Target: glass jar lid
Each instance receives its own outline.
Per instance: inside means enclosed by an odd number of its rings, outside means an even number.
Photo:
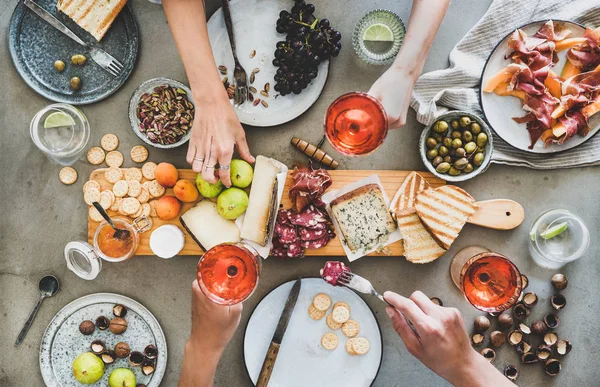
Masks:
[[[69,242],[65,247],[64,253],[68,268],[78,276],[83,279],[88,280],[92,280],[96,278],[102,269],[102,262],[100,258],[89,243],[85,242],[73,241],[75,242]]]

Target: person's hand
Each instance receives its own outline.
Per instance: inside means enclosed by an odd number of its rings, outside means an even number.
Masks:
[[[228,168],[222,168],[229,166],[234,152],[234,146],[237,146],[240,156],[249,163],[253,163],[254,159],[249,150],[246,140],[245,133],[229,100],[218,99],[210,104],[197,105],[195,116],[186,159],[194,171],[202,174],[203,179],[214,184],[219,178],[226,187],[231,186],[230,172]],[[220,167],[217,178],[215,171],[217,163]]]
[[[231,339],[239,324],[243,307],[241,303],[231,306],[222,306],[214,303],[207,298],[200,289],[198,282],[194,280],[192,286],[192,326],[190,342],[207,351],[219,353],[224,349]]]
[[[414,292],[408,299],[390,291],[384,293],[384,298],[397,309],[387,307],[386,312],[391,319],[394,329],[404,342],[408,351],[426,366],[439,375],[452,382],[467,368],[476,368],[478,357],[484,359],[472,347],[461,314],[457,309],[442,307],[435,304],[424,294],[419,291]],[[400,312],[404,314],[412,323],[419,334],[420,338],[412,331]]]
[[[381,77],[377,79],[368,92],[372,96],[376,98],[380,101],[384,108],[388,117],[388,129],[398,129],[405,125],[413,88],[415,82],[414,78],[391,66]]]

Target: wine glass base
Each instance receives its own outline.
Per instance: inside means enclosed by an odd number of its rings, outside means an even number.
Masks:
[[[481,246],[474,245],[472,246],[468,246],[460,250],[453,258],[450,264],[450,274],[453,282],[458,289],[462,291],[460,280],[460,274],[462,269],[464,265],[469,259],[478,254],[486,252],[490,252],[490,250],[486,248]]]

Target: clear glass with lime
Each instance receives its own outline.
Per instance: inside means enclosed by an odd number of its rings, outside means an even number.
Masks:
[[[546,211],[539,215],[530,228],[529,241],[529,251],[533,259],[538,265],[546,268],[555,269],[562,267],[566,264],[582,257],[589,246],[590,240],[589,231],[581,218],[567,210],[561,209],[555,209]]]
[[[405,27],[401,19],[394,13],[387,10],[377,9],[370,12],[361,19],[354,30],[353,37],[353,46],[359,57],[369,64],[384,65],[392,63],[399,50],[405,35]]]
[[[50,158],[59,164],[64,165],[70,165],[79,159],[86,146],[89,139],[90,131],[89,123],[82,111],[71,105],[61,103],[57,103],[45,107],[36,114],[32,120],[30,126],[30,134],[34,144]]]

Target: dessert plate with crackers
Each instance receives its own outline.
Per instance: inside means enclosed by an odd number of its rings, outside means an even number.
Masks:
[[[292,315],[280,348],[276,363],[270,378],[269,386],[301,387],[308,386],[370,386],[377,376],[382,360],[382,338],[380,328],[371,309],[359,296],[347,288],[331,286],[319,278],[302,279],[302,286]],[[250,379],[256,384],[269,345],[287,298],[295,281],[291,281],[281,285],[273,290],[262,299],[253,311],[246,328],[244,340],[244,360]]]

